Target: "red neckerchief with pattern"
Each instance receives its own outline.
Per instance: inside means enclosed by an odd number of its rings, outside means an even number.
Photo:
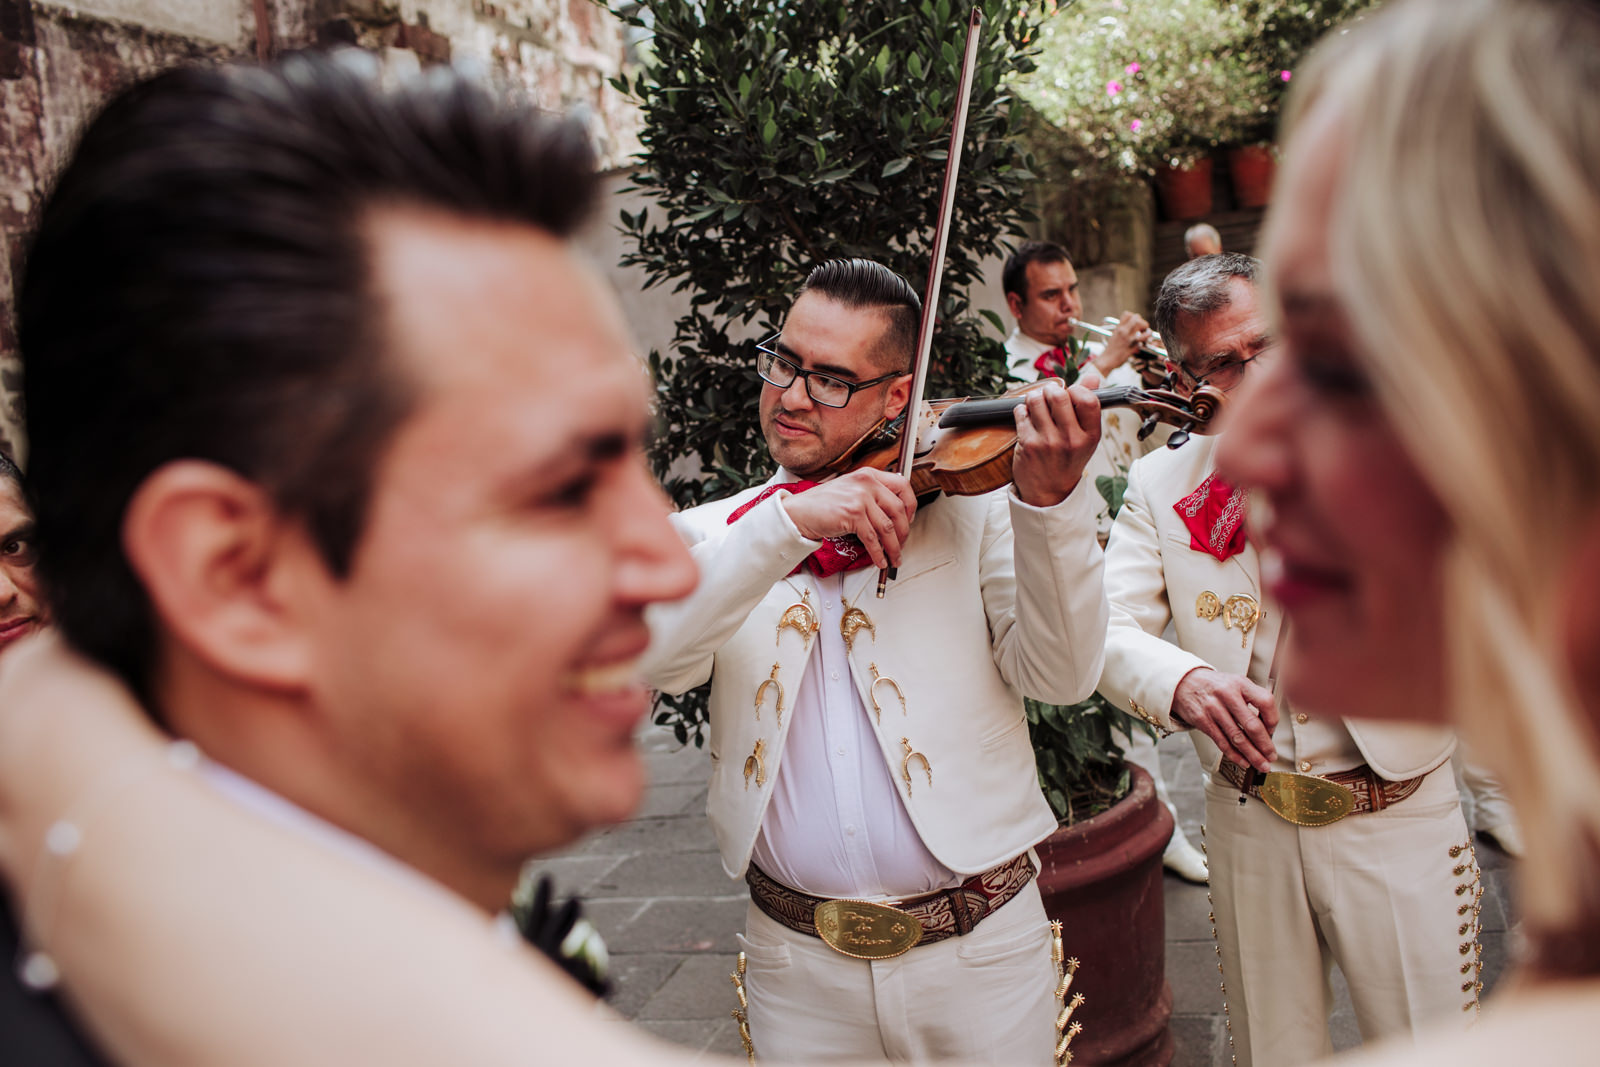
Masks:
[[[797,574],[803,567],[818,577],[826,577],[867,566],[871,560],[860,540],[853,535],[825,538],[822,545],[793,569],[790,574]],[[814,481],[803,480],[769,486],[752,499],[736,509],[728,516],[727,523],[732,524],[762,502],[781,490],[799,493],[815,487],[820,483]]]
[[[1179,500],[1173,508],[1191,534],[1191,549],[1209,553],[1221,562],[1243,551],[1246,541],[1244,528],[1245,508],[1245,494],[1243,489],[1233,487],[1213,470],[1193,492]]]

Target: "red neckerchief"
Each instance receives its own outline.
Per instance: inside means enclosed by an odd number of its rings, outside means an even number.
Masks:
[[[1243,551],[1246,541],[1244,529],[1245,507],[1244,489],[1235,488],[1212,471],[1193,492],[1179,500],[1173,508],[1191,534],[1191,549],[1205,551],[1222,562]]]
[[[790,574],[796,574],[803,568],[822,578],[867,566],[871,560],[860,540],[853,535],[825,538],[822,545],[793,569]],[[799,493],[818,486],[819,482],[803,480],[769,486],[752,499],[734,510],[726,521],[731,524],[741,518],[753,508],[780,490]]]
[[[1068,375],[1065,370],[1070,366],[1076,371],[1081,369],[1083,363],[1079,359],[1081,346],[1070,340],[1067,345],[1051,348],[1036,358],[1033,365],[1041,378],[1052,376],[1068,379],[1075,379],[1076,374]]]

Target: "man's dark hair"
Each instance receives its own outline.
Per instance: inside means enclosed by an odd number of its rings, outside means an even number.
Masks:
[[[166,462],[191,457],[224,465],[261,486],[284,512],[302,520],[335,575],[347,574],[365,519],[374,465],[415,398],[403,372],[385,363],[384,311],[373,291],[367,227],[372,210],[397,204],[523,224],[565,237],[584,219],[597,193],[591,150],[581,128],[504,104],[448,72],[434,71],[397,91],[384,92],[361,53],[294,55],[273,66],[169,70],[118,95],[88,126],[43,210],[18,289],[18,319],[30,439],[30,484],[40,540],[39,570],[58,623],[75,644],[144,691],[156,636],[149,602],[122,554],[122,515],[138,485]]]
[[[876,352],[877,360],[886,370],[900,370],[909,372],[915,353],[922,309],[922,299],[905,278],[879,263],[863,258],[829,260],[811,270],[796,297],[814,291],[850,308],[874,308],[884,310],[890,323]]]
[[[1026,241],[1007,258],[1002,271],[1002,289],[1007,294],[1017,294],[1025,304],[1029,295],[1028,290],[1027,267],[1034,262],[1045,264],[1071,261],[1066,249],[1057,243],[1040,241]]]
[[[0,449],[0,479],[10,483],[14,487],[21,489],[25,487],[25,483],[21,470],[11,457]]]
[[[1231,283],[1237,277],[1255,286],[1260,265],[1256,259],[1244,254],[1223,252],[1195,258],[1174,269],[1163,281],[1154,306],[1152,325],[1163,340],[1172,359],[1181,363],[1185,358],[1183,337],[1178,327],[1180,316],[1206,314],[1228,305],[1232,300]]]

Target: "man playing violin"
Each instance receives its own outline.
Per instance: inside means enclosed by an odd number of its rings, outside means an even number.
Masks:
[[[902,476],[866,468],[831,477],[827,468],[877,423],[907,407],[921,299],[900,276],[867,260],[837,260],[813,270],[778,335],[759,347],[761,425],[777,471],[766,484],[674,517],[703,574],[696,594],[648,613],[653,640],[643,668],[649,683],[674,694],[711,681],[709,811],[726,871],[751,883],[752,899],[738,972],[752,1046],[764,1060],[885,1059],[896,1062],[951,1058],[1003,1064],[1054,1064],[1057,970],[1030,849],[1057,825],[1039,790],[1023,709],[1023,695],[1064,704],[1087,697],[1100,673],[1107,612],[1093,522],[1094,486],[1081,477],[1099,436],[1099,402],[1082,386],[1052,385],[1017,404],[1013,485],[983,496],[917,501]],[[899,568],[882,600],[873,595],[883,566]]]
[[[1188,730],[1207,773],[1205,825],[1222,996],[1237,1064],[1305,1063],[1329,1054],[1327,974],[1335,960],[1346,976],[1360,1031],[1368,1039],[1407,1032],[1422,1022],[1469,1022],[1475,1017],[1477,870],[1449,765],[1455,736],[1441,729],[1298,713],[1272,686],[1283,609],[1264,596],[1258,558],[1244,531],[1245,497],[1213,472],[1217,437],[1195,437],[1177,451],[1160,450],[1135,462],[1106,553],[1106,584],[1112,612],[1100,692],[1163,731]],[[1187,389],[1203,381],[1228,393],[1237,389],[1258,360],[1271,358],[1273,343],[1256,291],[1256,260],[1227,253],[1192,260],[1166,277],[1154,317]],[[1171,623],[1176,643],[1160,638]]]

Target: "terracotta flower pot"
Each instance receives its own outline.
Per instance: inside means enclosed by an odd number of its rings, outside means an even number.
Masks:
[[[1163,166],[1157,170],[1155,180],[1164,212],[1168,218],[1178,220],[1198,219],[1210,213],[1212,208],[1212,186],[1213,160],[1206,156],[1185,169]]]
[[[1263,207],[1269,202],[1276,169],[1276,155],[1271,145],[1257,144],[1230,148],[1228,157],[1231,179],[1237,205],[1242,208]]]
[[[1156,797],[1150,775],[1131,764],[1132,783],[1129,795],[1105,813],[1059,830],[1037,847],[1041,863],[1039,883],[1048,916],[1062,921],[1065,952],[1081,962],[1071,989],[1087,998],[1072,1018],[1084,1027],[1071,1046],[1075,1064],[1168,1067],[1174,1054],[1171,1033],[1172,993],[1165,977],[1162,853],[1175,825],[1171,813]]]

